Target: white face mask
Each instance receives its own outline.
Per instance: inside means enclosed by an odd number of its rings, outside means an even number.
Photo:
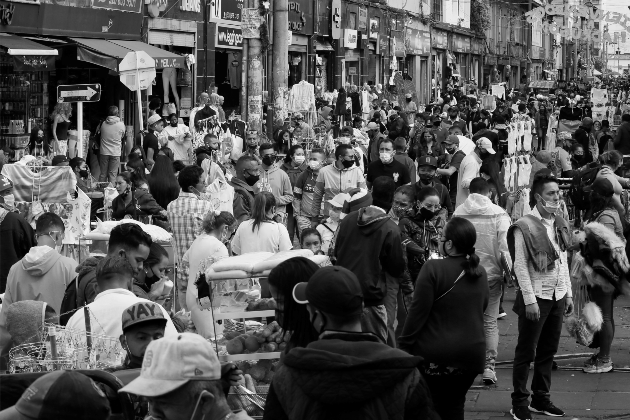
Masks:
[[[538,197],[543,208],[549,213],[554,215],[559,211],[560,207],[560,202],[552,202],[544,200],[539,194]]]
[[[340,219],[340,214],[341,212],[342,211],[331,208],[329,211],[329,218],[334,222],[338,222]]]
[[[318,161],[316,160],[312,160],[310,161],[309,162],[309,166],[313,171],[320,169],[321,165],[322,164]]]
[[[9,209],[13,209],[15,206],[15,196],[12,194],[14,193],[11,193],[4,196],[3,197],[4,202],[5,206]]]
[[[296,164],[297,163],[299,165],[303,163],[305,160],[305,156],[301,155],[295,155],[293,158]]]
[[[384,163],[388,163],[392,160],[393,154],[389,152],[380,152],[379,155],[379,159]]]

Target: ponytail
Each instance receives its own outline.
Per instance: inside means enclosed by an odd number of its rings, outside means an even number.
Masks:
[[[466,260],[464,263],[464,268],[465,274],[475,279],[481,277],[482,273],[479,267],[480,260],[478,256],[475,252],[475,248],[473,247],[468,252],[466,256]]]
[[[254,202],[251,213],[251,217],[253,221],[252,232],[255,232],[256,228],[259,228],[262,223],[267,220],[267,213],[276,205],[276,201],[272,193],[266,192],[259,192],[255,197]]]
[[[454,216],[447,224],[444,229],[443,236],[454,243],[458,252],[464,253],[466,257],[463,267],[465,274],[474,279],[481,277],[482,270],[479,264],[480,260],[475,251],[475,245],[477,237],[475,227],[469,220]]]

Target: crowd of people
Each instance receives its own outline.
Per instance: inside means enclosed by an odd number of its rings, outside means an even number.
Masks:
[[[630,113],[622,114],[620,126],[612,128],[609,120],[594,121],[587,95],[571,90],[552,96],[513,93],[489,110],[480,97],[448,91],[431,105],[418,108],[409,94],[403,106],[374,94],[369,114],[340,115],[327,103],[320,107],[318,124],[312,128],[298,114],[268,139],[253,130],[234,135],[216,97],[203,94],[188,127],[172,114],[165,119],[154,111],[122,163],[124,128],[113,106],[99,128],[100,178],[116,189],[117,197],[105,205],[114,220],[133,219],[160,226],[171,233],[177,273],[174,296],[167,284],[170,272],[169,253],[134,223],[122,223],[111,230],[106,256],[93,256],[79,263],[59,253],[66,229],[60,216],[45,211],[33,227],[15,211],[14,181],[0,175],[0,287],[3,294],[0,316],[0,346],[5,364],[8,350],[33,338],[24,335],[45,319],[76,331],[90,331],[119,339],[125,353],[124,363],[110,371],[142,368],[139,376],[120,391],[149,401],[137,404],[137,415],[168,419],[250,419],[245,411],[231,412],[225,394],[230,385],[243,384],[243,375],[233,363],[221,364],[210,341],[214,330],[199,302],[198,274],[222,258],[257,252],[279,252],[301,248],[329,258],[320,266],[301,256],[280,263],[261,284],[263,297],[273,297],[277,304],[275,319],[289,337],[266,398],[264,419],[387,418],[463,419],[466,394],[479,374],[485,384],[494,384],[505,288],[515,286],[518,341],[513,359],[512,414],[515,420],[531,420],[531,411],[559,417],[565,413],[551,401],[551,373],[564,319],[582,302],[573,301],[575,289],[584,288],[603,315],[594,346],[600,349],[583,364],[586,373],[605,373],[613,369],[610,353],[614,335],[613,300],[628,289],[625,283],[630,267],[625,247],[629,230],[622,189],[629,186],[624,153],[630,153]],[[527,120],[531,138],[531,177],[523,182],[530,191],[527,211],[516,217],[505,209],[517,192],[507,189],[504,158],[516,153],[507,146],[511,122]],[[46,374],[31,386],[50,391],[70,382],[85,399],[34,402],[26,395],[10,409],[11,415],[26,415],[35,403],[63,415],[88,402],[96,408],[91,418],[107,418],[109,411],[84,374],[69,371]],[[91,193],[97,186],[86,159],[59,154],[52,159],[53,166],[70,166],[78,189]],[[560,179],[582,180],[589,174],[582,217],[569,217]],[[582,122],[573,133],[549,131],[552,113]],[[619,111],[626,102],[625,92],[610,91]],[[533,381],[527,389],[530,364],[534,362]],[[35,149],[40,145],[38,129],[32,139]],[[56,127],[68,122],[61,113]],[[188,309],[189,317],[170,308]],[[574,228],[584,230],[585,236],[575,236]],[[551,132],[556,142],[548,147]]]

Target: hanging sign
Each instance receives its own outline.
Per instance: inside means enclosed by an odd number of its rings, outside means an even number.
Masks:
[[[211,16],[215,19],[227,20],[232,21],[241,21],[241,11],[243,8],[243,0],[215,0],[210,3],[212,7],[212,14]]]
[[[360,5],[358,9],[359,15],[358,30],[361,31],[366,31],[367,29],[368,12],[366,7],[361,7]]]
[[[217,25],[216,47],[231,48],[242,49],[243,37],[241,29],[230,27],[226,27],[221,25]]]
[[[332,29],[332,33],[331,34],[333,39],[342,39],[341,18],[341,0],[332,0],[331,10],[332,16],[332,21],[331,25]]]
[[[432,45],[434,48],[447,49],[448,49],[448,36],[446,32],[444,32],[437,30],[433,30],[432,33]]]
[[[430,34],[428,31],[424,31],[408,27],[406,30],[406,36],[407,42],[406,49],[407,53],[415,55],[425,55],[430,53],[431,45],[430,38]]]
[[[357,48],[358,42],[358,33],[356,30],[346,29],[345,28],[344,47],[348,48],[353,49]]]
[[[260,38],[261,15],[257,8],[247,8],[242,10],[242,26],[241,24],[242,32],[242,37],[246,39],[251,38]]]
[[[372,39],[377,39],[378,37],[380,27],[379,23],[379,19],[370,19],[369,22],[369,38]]]

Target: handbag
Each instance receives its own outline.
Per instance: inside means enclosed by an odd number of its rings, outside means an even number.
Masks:
[[[94,135],[91,140],[91,147],[92,151],[96,154],[100,151],[101,137],[101,127],[104,121],[101,121],[97,127],[95,131]]]
[[[439,301],[441,299],[445,296],[450,292],[451,292],[456,285],[459,280],[465,275],[465,270],[462,270],[462,271],[457,278],[451,287],[445,292],[437,298],[436,297],[435,302]]]

